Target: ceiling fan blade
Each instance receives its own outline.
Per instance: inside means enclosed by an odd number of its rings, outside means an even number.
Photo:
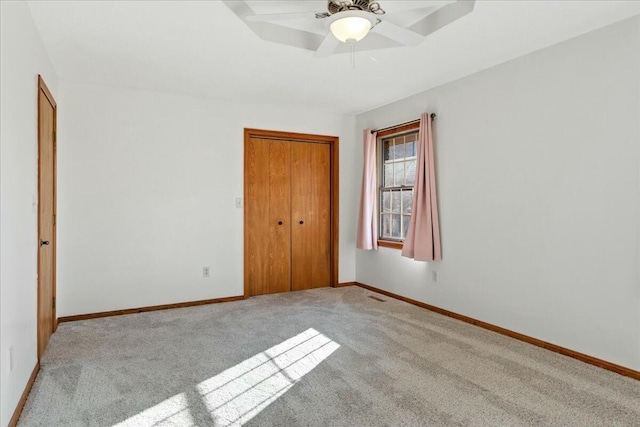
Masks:
[[[375,27],[375,31],[384,36],[404,45],[411,46],[415,46],[422,42],[426,38],[421,35],[398,25],[386,20],[384,20]]]
[[[320,45],[316,51],[315,56],[318,57],[325,57],[329,56],[334,52],[336,48],[341,42],[329,31],[325,37]]]
[[[302,19],[315,19],[315,12],[304,12],[300,13],[287,13],[267,14],[249,15],[244,18],[250,22],[274,22],[283,20]]]

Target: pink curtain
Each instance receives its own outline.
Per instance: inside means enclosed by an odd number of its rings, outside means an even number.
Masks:
[[[417,168],[411,220],[403,247],[402,256],[415,259],[417,261],[436,261],[441,260],[441,247],[436,192],[433,139],[432,132],[432,121],[429,113],[425,113],[421,115],[417,152]]]
[[[364,129],[363,134],[364,156],[362,187],[361,192],[360,210],[358,219],[357,240],[356,247],[365,250],[377,250],[377,222],[376,201],[377,195],[376,180],[376,143],[377,133],[373,132],[369,129]]]

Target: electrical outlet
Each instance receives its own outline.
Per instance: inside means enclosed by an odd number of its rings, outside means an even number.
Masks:
[[[203,267],[203,277],[210,277],[210,268],[208,267]]]
[[[8,358],[9,372],[13,371],[14,364],[13,361],[13,346],[10,346],[8,350]]]
[[[243,199],[241,198],[236,198],[236,208],[243,208]]]
[[[431,272],[432,278],[432,280],[434,283],[438,283],[439,275],[438,276],[438,271],[433,271]]]

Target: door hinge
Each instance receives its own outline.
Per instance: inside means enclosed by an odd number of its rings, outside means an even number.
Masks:
[[[53,224],[55,227],[56,223],[56,214],[53,214]]]
[[[52,302],[52,308],[54,308],[55,310],[56,306],[56,299],[57,298],[53,297]]]
[[[56,132],[54,129],[53,134],[53,143],[55,144],[57,139],[56,136]]]

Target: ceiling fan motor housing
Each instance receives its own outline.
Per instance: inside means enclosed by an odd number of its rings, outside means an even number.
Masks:
[[[328,5],[328,10],[330,14],[333,14],[345,11],[352,10],[357,10],[374,13],[375,14],[384,14],[385,12],[381,8],[378,2],[374,0],[329,0]]]

